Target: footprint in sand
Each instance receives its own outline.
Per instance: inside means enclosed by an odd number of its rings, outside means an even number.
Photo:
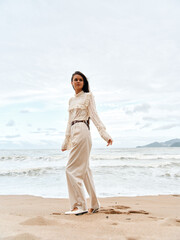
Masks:
[[[127,209],[131,207],[120,205],[115,205],[113,206],[109,206],[114,208],[117,209]]]
[[[128,213],[129,214],[133,213],[138,214],[148,214],[150,213],[143,210],[129,210]]]
[[[156,221],[162,220],[164,218],[158,217],[151,216],[147,217],[150,218]]]
[[[42,238],[39,238],[31,234],[27,233],[22,233],[24,234],[20,234],[8,237],[3,239],[4,240],[39,240]]]
[[[111,214],[121,214],[124,213],[119,210],[117,210],[113,208],[104,208],[99,210],[100,213]]]
[[[180,219],[172,218],[166,218],[164,219],[159,221],[160,225],[165,226],[180,226]]]
[[[51,214],[49,215],[63,215],[63,213],[55,212]]]
[[[125,239],[130,240],[138,240],[138,238],[134,237],[128,237]]]
[[[119,205],[117,206],[111,206],[111,208],[103,208],[99,210],[100,213],[111,214],[133,214],[131,213],[138,214],[149,214],[149,213],[143,210],[130,210],[126,212],[125,211],[121,211],[118,209],[126,209],[130,207],[124,206]]]
[[[113,222],[113,223],[110,224],[112,225],[118,225],[118,223],[117,222]]]
[[[58,225],[58,222],[54,220],[50,220],[40,216],[37,216],[39,217],[31,218],[29,219],[20,223],[22,225],[40,225],[38,226],[45,225]]]

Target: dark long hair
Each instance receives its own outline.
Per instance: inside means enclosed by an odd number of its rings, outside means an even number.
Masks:
[[[71,79],[71,83],[73,80],[74,75],[76,75],[76,74],[81,76],[83,79],[84,84],[82,90],[85,92],[90,92],[88,79],[87,78],[82,72],[78,71],[77,71],[73,73]]]
[[[87,78],[82,72],[78,71],[77,71],[73,73],[71,79],[71,83],[73,80],[74,75],[76,75],[76,74],[81,76],[83,79],[84,84],[82,90],[85,92],[90,92],[89,83]],[[89,122],[90,118],[90,116],[87,121],[88,125],[90,124],[90,120]]]

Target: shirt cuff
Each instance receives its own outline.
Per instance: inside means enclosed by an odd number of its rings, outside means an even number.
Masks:
[[[72,146],[70,137],[71,136],[67,135],[66,136],[63,143],[62,144],[61,149],[66,149],[67,150],[71,149],[71,144]]]
[[[107,143],[109,139],[113,139],[112,138],[106,131],[107,130],[101,130],[100,133],[101,136]]]

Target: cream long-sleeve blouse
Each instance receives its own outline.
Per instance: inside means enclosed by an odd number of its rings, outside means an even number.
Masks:
[[[112,139],[110,135],[106,132],[106,129],[104,125],[97,114],[96,107],[93,94],[90,92],[84,92],[83,90],[77,94],[69,99],[69,110],[68,108],[69,114],[68,121],[66,129],[65,138],[61,148],[63,149],[67,149],[68,150],[72,148],[71,135],[71,122],[75,120],[86,120],[90,117],[97,129],[100,135],[107,143],[109,139]]]

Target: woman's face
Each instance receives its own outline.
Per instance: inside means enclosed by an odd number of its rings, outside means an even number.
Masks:
[[[78,92],[82,90],[84,83],[82,76],[81,76],[77,74],[76,73],[73,77],[73,79],[71,83],[73,86],[76,92],[77,90]]]

